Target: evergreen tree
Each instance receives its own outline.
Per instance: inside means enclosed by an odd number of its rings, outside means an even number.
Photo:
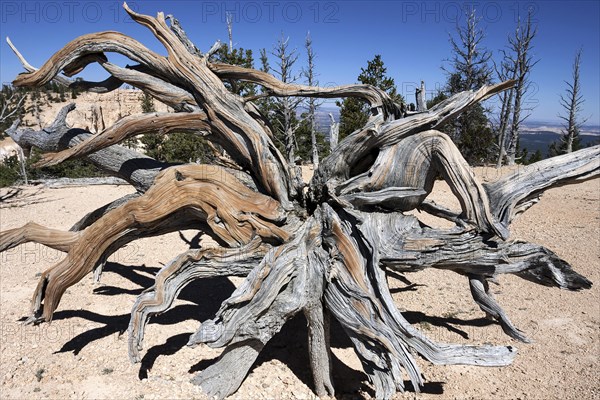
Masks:
[[[543,159],[543,155],[540,149],[537,149],[535,153],[531,155],[527,161],[527,164],[531,164],[542,160]]]
[[[217,52],[212,55],[211,61],[216,62],[239,66],[247,68],[254,68],[254,62],[252,50],[241,48],[235,48],[231,49],[223,45]],[[231,79],[226,81],[225,80],[225,85],[231,92],[245,97],[248,96],[252,96],[256,95],[256,85],[251,83],[238,81]]]
[[[273,112],[274,104],[273,98],[266,96],[256,100],[256,103],[261,113],[262,113],[268,120]],[[270,73],[271,69],[266,49],[262,48],[260,51],[260,71]],[[263,95],[265,93],[263,89]]]
[[[480,19],[473,11],[467,14],[466,26],[457,26],[457,37],[449,36],[453,54],[450,63],[450,69],[444,69],[448,74],[448,80],[446,86],[447,93],[451,95],[468,90],[476,90],[485,85],[490,84],[492,71],[489,65],[491,54],[483,46],[484,33],[479,26]],[[456,144],[467,161],[472,164],[478,164],[489,160],[492,156],[494,143],[494,135],[490,127],[489,121],[483,106],[477,104],[458,117],[453,123],[446,127],[446,131]]]
[[[141,136],[140,141],[144,147],[144,151],[148,156],[162,161],[164,159],[162,151],[162,146],[165,139],[165,135],[161,134],[149,134]],[[154,103],[152,96],[144,92],[139,98],[143,114],[144,113],[151,113],[156,111]]]
[[[445,100],[448,99],[448,95],[442,90],[438,90],[438,91],[435,96],[431,99],[426,101],[427,107],[427,109],[431,109],[432,107]]]
[[[313,153],[313,148],[317,150],[318,159],[322,159],[328,155],[330,151],[329,144],[325,139],[325,135],[317,130],[313,130],[310,117],[307,111],[300,116],[300,121],[296,131],[297,155],[302,161],[310,161],[314,160]],[[313,140],[313,132],[314,134],[314,143]]]
[[[340,111],[339,132],[338,141],[340,141],[353,132],[363,127],[367,123],[369,114],[367,103],[359,99],[353,98],[347,98],[340,102],[336,102],[337,107],[341,107]]]
[[[339,139],[340,141],[354,131],[363,127],[368,120],[369,114],[368,104],[365,101],[354,98],[347,98],[340,102],[335,103],[341,108],[340,113],[340,118]],[[387,69],[384,65],[381,55],[375,55],[374,60],[367,61],[367,68],[361,68],[361,72],[358,77],[358,81],[363,84],[369,84],[377,87],[387,92],[394,101],[398,103],[404,102],[402,98],[398,93],[393,78],[386,75]]]
[[[167,136],[162,145],[162,152],[160,161],[172,163],[191,163],[195,162],[199,163],[208,162],[210,153],[208,145],[206,141],[203,137],[189,133],[177,132]]]
[[[156,112],[156,110],[153,97],[145,92],[139,97],[142,110],[143,113],[147,113]]]
[[[209,148],[204,138],[193,134],[180,132],[176,132],[168,135],[160,134],[153,134],[143,135],[140,140],[144,147],[145,154],[159,161],[169,163],[179,163],[204,162],[208,160]],[[140,97],[143,113],[155,112],[154,99],[149,95],[145,94]]]

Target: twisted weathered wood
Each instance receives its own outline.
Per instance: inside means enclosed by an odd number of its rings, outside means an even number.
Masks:
[[[85,158],[101,170],[124,179],[138,190],[145,191],[151,186],[157,174],[167,165],[135,151],[121,146],[113,146],[107,149],[103,149],[89,155]],[[33,146],[45,152],[56,152],[78,144],[94,136],[88,131],[76,128],[70,128],[66,123],[66,117],[68,113],[75,109],[75,104],[71,103],[61,109],[55,121],[49,126],[39,131],[35,131],[27,128],[17,129],[20,121],[16,120],[6,133],[25,150],[29,151]]]
[[[0,252],[10,249],[22,244],[30,242],[39,243],[59,251],[68,252],[71,247],[78,239],[80,235],[79,232],[62,231],[45,227],[33,222],[29,222],[21,227],[0,232]]]
[[[403,388],[406,373],[417,392],[424,381],[414,357],[415,352],[435,364],[507,365],[517,354],[512,346],[458,345],[433,342],[403,318],[387,287],[385,270],[407,273],[433,267],[465,275],[475,303],[512,338],[526,343],[527,337],[511,321],[489,291],[488,282],[500,274],[509,273],[540,284],[572,290],[588,289],[592,284],[549,249],[531,243],[506,241],[511,220],[536,202],[545,189],[596,177],[600,172],[600,146],[537,163],[495,182],[481,185],[448,136],[434,130],[472,105],[513,85],[510,81],[453,96],[429,110],[403,118],[403,111],[383,91],[364,84],[324,88],[285,84],[264,72],[208,61],[218,44],[202,55],[173,17],[169,27],[162,12],[156,18],[135,13],[125,6],[132,19],[148,28],[167,50],[167,57],[158,55],[130,37],[113,31],[82,36],[67,44],[37,71],[14,49],[29,73],[17,76],[16,85],[41,85],[54,79],[71,86],[75,83],[57,74],[61,71],[70,76],[97,62],[112,76],[103,82],[79,82],[80,88],[102,92],[112,90],[125,82],[140,88],[180,113],[127,117],[95,137],[85,131],[66,127],[65,118],[74,105],[64,108],[51,126],[38,132],[10,127],[9,132],[24,148],[36,147],[56,154],[44,156],[45,165],[83,156],[106,171],[126,179],[140,192],[104,206],[80,220],[68,233],[33,224],[0,233],[0,251],[33,240],[67,252],[65,259],[43,273],[34,295],[32,322],[50,321],[64,291],[92,270],[100,271],[104,260],[121,246],[137,238],[192,227],[215,238],[219,247],[187,251],[159,271],[154,284],[140,295],[133,306],[129,328],[130,359],[138,362],[148,317],[168,311],[183,287],[196,278],[231,275],[248,275],[214,317],[204,322],[189,340],[190,347],[200,343],[225,348],[218,361],[199,373],[193,380],[209,395],[223,398],[235,392],[266,344],[295,313],[303,312],[308,323],[309,357],[317,396],[334,396],[329,343],[329,318],[337,319],[351,339],[378,398],[389,398]],[[269,123],[249,98],[243,99],[227,91],[222,80],[241,80],[263,85],[265,96],[360,97],[371,104],[371,115],[365,127],[349,135],[319,165],[306,193],[294,166],[288,164],[275,147]],[[232,174],[223,168],[195,165],[168,167],[116,144],[141,133],[177,131],[205,134],[208,140],[221,145],[241,169]],[[426,200],[438,175],[444,178],[459,201],[461,211],[449,210]],[[456,227],[446,230],[429,228],[403,211],[418,209],[454,222]],[[104,52],[118,52],[140,64],[125,69],[109,62]]]
[[[236,96],[228,92],[224,85],[208,68],[205,62],[201,63],[186,51],[176,35],[167,27],[162,12],[156,19],[135,13],[126,7],[127,11],[133,19],[151,29],[167,49],[170,57],[163,57],[151,51],[133,39],[117,32],[103,32],[82,36],[72,41],[55,54],[37,71],[19,75],[13,83],[17,86],[33,86],[46,84],[61,71],[80,70],[85,63],[99,61],[104,65],[105,59],[87,56],[107,52],[116,52],[122,54],[148,68],[155,76],[167,81],[175,82],[190,92],[193,98],[205,109],[213,127],[225,136],[226,150],[239,164],[252,170],[267,192],[271,193],[286,207],[290,207],[289,194],[297,195],[299,188],[288,187],[291,181],[288,177],[288,170],[284,166],[285,162],[268,136],[264,135],[261,127],[244,109],[243,102]]]
[[[475,301],[488,317],[498,320],[502,328],[505,333],[516,340],[526,343],[530,342],[523,332],[516,328],[512,323],[504,311],[494,299],[489,290],[489,283],[484,277],[476,275],[471,275],[469,278],[469,284],[472,296]]]
[[[46,154],[36,163],[35,167],[41,167],[58,164],[70,158],[83,157],[132,137],[144,134],[158,133],[167,135],[172,133],[181,132],[201,135],[210,133],[210,127],[205,120],[207,116],[203,113],[149,113],[151,114],[135,115],[122,118],[109,128],[85,141],[67,149],[57,153]]]
[[[262,86],[267,90],[269,95],[281,97],[293,96],[306,97],[329,98],[352,97],[359,98],[367,101],[372,109],[379,110],[383,113],[384,119],[392,118],[393,119],[401,116],[400,106],[395,104],[388,94],[384,91],[374,86],[362,84],[346,85],[327,88],[303,85],[285,83],[277,79],[272,75],[265,72],[233,65],[220,63],[210,63],[209,68],[218,76],[222,79],[234,79],[258,84]]]
[[[284,216],[278,202],[269,197],[250,191],[234,177],[219,167],[199,165],[189,165],[169,168],[157,176],[155,185],[142,196],[133,199],[122,206],[109,212],[82,232],[79,240],[72,245],[66,257],[54,266],[43,272],[32,302],[32,311],[35,319],[39,316],[45,320],[50,321],[60,299],[67,288],[80,280],[106,257],[112,245],[125,235],[132,229],[151,229],[157,225],[167,216],[183,208],[192,208],[206,223],[208,230],[219,240],[230,246],[246,244],[256,235],[267,241],[280,242],[289,239],[289,234],[275,224],[284,221]]]
[[[207,394],[223,398],[235,392],[241,383],[240,377],[245,376],[262,348],[281,328],[285,322],[299,312],[306,310],[312,312],[315,302],[321,298],[327,260],[323,252],[308,256],[321,245],[321,226],[319,214],[309,218],[290,241],[269,251],[258,266],[252,270],[246,279],[222,305],[215,318],[202,323],[199,330],[190,338],[188,345],[194,346],[199,343],[205,343],[212,347],[228,346],[221,358],[207,370],[201,372],[195,379]],[[315,379],[321,389],[333,392],[328,377],[329,371],[317,371]],[[325,337],[321,337],[319,332],[324,332],[318,325],[311,329],[312,335],[319,335],[321,344],[327,343]],[[228,378],[235,369],[234,380],[215,379],[216,373],[224,372]],[[327,367],[320,362],[324,354],[313,354],[314,363]],[[317,322],[313,319],[309,319],[309,324]],[[320,345],[317,349],[324,350]]]
[[[137,299],[132,309],[129,327],[129,357],[134,362],[141,362],[139,352],[142,348],[145,326],[150,316],[162,313],[168,310],[177,296],[187,284],[196,279],[223,276],[247,276],[253,268],[263,257],[266,250],[260,239],[256,238],[246,245],[234,249],[214,248],[191,250],[182,254],[161,269],[155,279],[155,284],[143,292]]]
[[[441,132],[433,130],[427,130],[409,136],[398,143],[380,150],[369,169],[337,185],[336,193],[340,199],[348,201],[358,208],[375,207],[396,211],[406,211],[414,209],[431,193],[435,179],[438,174],[443,176],[460,203],[464,219],[473,223],[480,231],[494,233],[505,240],[509,235],[507,228],[496,221],[490,212],[487,194],[483,187],[476,179],[471,169],[449,137]]]
[[[521,167],[513,173],[505,176],[495,182],[484,185],[489,195],[491,207],[499,220],[505,223],[509,223],[517,216],[536,203],[544,191],[550,188],[580,182],[597,177],[600,172],[600,145],[540,161],[530,165]]]

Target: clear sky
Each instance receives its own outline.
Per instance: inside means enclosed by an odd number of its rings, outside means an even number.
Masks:
[[[531,7],[538,30],[533,49],[534,57],[540,60],[531,73],[533,87],[526,100],[526,105],[535,106],[530,121],[558,122],[559,96],[566,90],[565,80],[570,80],[573,58],[578,48],[583,48],[581,71],[582,91],[585,101],[582,116],[589,117],[588,124],[600,125],[600,2],[596,0],[582,1],[344,1],[191,1],[132,1],[128,3],[133,9],[154,16],[158,10],[177,17],[190,37],[200,49],[206,51],[218,39],[227,42],[225,15],[229,11],[234,17],[233,35],[234,45],[254,50],[257,63],[260,47],[270,50],[282,34],[290,38],[290,47],[299,51],[298,68],[304,65],[304,39],[309,30],[317,56],[316,69],[321,85],[335,85],[355,82],[360,71],[375,54],[381,54],[389,75],[394,78],[399,91],[410,101],[414,101],[414,86],[423,79],[427,83],[428,99],[446,80],[441,67],[451,55],[448,33],[455,33],[456,24],[464,21],[464,7],[474,7],[482,19],[480,24],[486,33],[484,44],[497,60],[501,58],[500,50],[506,47],[506,37],[514,31],[518,14],[524,16]],[[117,30],[132,36],[154,50],[164,54],[164,50],[145,28],[129,20],[118,1],[13,1],[1,0],[0,5],[0,21],[2,41],[0,47],[0,81],[9,83],[23,69],[3,39],[8,35],[32,65],[39,66],[51,55],[69,41],[82,34],[106,30]],[[80,76],[90,80],[101,80],[107,76],[100,68],[88,68]],[[127,59],[109,54],[110,60],[125,66]]]

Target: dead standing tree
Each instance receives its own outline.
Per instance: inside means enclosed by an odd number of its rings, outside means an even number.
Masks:
[[[32,240],[66,252],[63,260],[44,272],[34,293],[29,323],[50,321],[66,289],[94,270],[98,278],[106,257],[131,240],[181,229],[197,229],[217,241],[219,248],[191,250],[176,257],[157,274],[154,285],[141,294],[133,307],[129,329],[129,355],[138,362],[148,317],[168,310],[186,283],[204,277],[241,275],[247,278],[222,305],[213,319],[204,321],[189,341],[190,347],[200,343],[226,348],[218,360],[193,378],[208,394],[222,398],[236,391],[267,341],[296,313],[305,313],[308,322],[309,350],[316,394],[333,395],[328,330],[330,317],[337,319],[352,341],[378,398],[388,398],[403,387],[403,370],[417,389],[424,383],[412,351],[437,364],[507,365],[515,358],[513,346],[452,345],[433,342],[409,324],[396,307],[387,286],[386,270],[406,273],[430,267],[454,271],[464,276],[476,303],[514,339],[527,341],[488,292],[488,280],[507,272],[541,284],[574,290],[590,287],[591,283],[548,249],[529,243],[508,241],[508,228],[513,218],[536,202],[545,189],[591,178],[600,173],[597,159],[600,149],[596,147],[536,163],[527,170],[487,185],[480,184],[450,139],[435,129],[475,103],[511,86],[511,82],[460,93],[426,112],[404,118],[385,92],[364,84],[325,88],[286,84],[264,72],[211,62],[208,54],[200,54],[172,17],[170,27],[161,12],[156,18],[135,13],[125,6],[132,19],[150,29],[169,52],[164,58],[128,36],[113,31],[80,36],[54,55],[39,69],[17,76],[16,86],[39,86],[57,77],[60,71],[71,76],[96,61],[112,75],[102,83],[85,82],[86,88],[117,87],[124,83],[136,86],[180,112],[172,114],[156,113],[127,117],[95,136],[83,130],[66,127],[65,118],[74,105],[63,109],[53,124],[40,132],[10,128],[10,134],[24,147],[34,146],[48,152],[39,165],[51,165],[73,157],[85,157],[102,169],[129,181],[140,193],[116,201],[88,215],[69,231],[59,231],[33,224],[0,233],[0,251]],[[365,127],[346,137],[319,166],[306,192],[294,169],[277,150],[267,124],[252,102],[228,91],[222,81],[234,79],[262,85],[269,95],[329,98],[356,96],[370,103],[372,114]],[[130,137],[157,132],[168,134],[175,131],[199,134],[222,146],[241,169],[237,170],[194,164],[169,167],[117,144]],[[462,205],[459,214],[425,200],[438,174],[445,178]],[[402,211],[416,208],[456,222],[456,229],[444,230],[427,227]],[[140,64],[123,69],[107,61],[106,52],[119,52]]]

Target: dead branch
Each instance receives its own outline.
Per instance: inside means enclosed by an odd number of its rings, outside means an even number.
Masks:
[[[200,343],[225,348],[218,361],[192,379],[209,395],[223,398],[235,392],[265,345],[290,318],[302,311],[308,322],[310,364],[317,396],[334,396],[329,339],[329,318],[335,318],[347,333],[378,398],[389,398],[404,387],[404,373],[418,392],[424,381],[415,359],[415,353],[436,364],[508,365],[517,354],[513,346],[437,344],[411,325],[398,309],[387,287],[386,271],[408,273],[432,267],[464,275],[475,303],[511,337],[524,343],[528,340],[492,296],[487,283],[500,274],[513,274],[535,283],[571,290],[588,289],[592,283],[549,249],[530,243],[508,241],[510,222],[550,188],[598,177],[600,146],[536,163],[525,170],[482,186],[452,141],[435,129],[487,97],[513,87],[513,80],[456,95],[427,111],[405,117],[385,92],[364,84],[324,88],[285,83],[262,71],[209,62],[210,54],[220,47],[218,42],[205,54],[201,54],[174,17],[153,17],[136,13],[124,5],[132,20],[148,28],[169,54],[164,58],[128,36],[113,31],[85,35],[68,43],[36,71],[14,48],[28,72],[17,77],[14,85],[36,86],[81,72],[89,63],[99,63],[111,75],[105,82],[82,82],[79,87],[107,92],[126,81],[171,106],[179,113],[131,116],[93,137],[88,131],[66,127],[66,115],[75,105],[65,106],[51,126],[37,132],[12,126],[8,133],[26,150],[34,146],[47,153],[41,165],[55,164],[73,157],[85,157],[102,169],[127,180],[140,192],[118,200],[87,215],[67,233],[32,223],[0,233],[0,252],[31,240],[65,251],[65,258],[44,272],[33,295],[31,322],[50,321],[65,291],[95,269],[97,276],[110,253],[135,239],[192,227],[214,238],[219,247],[188,251],[176,257],[156,275],[155,284],[139,296],[130,314],[129,358],[139,362],[148,317],[168,311],[182,289],[192,280],[216,276],[238,275],[247,277],[213,317],[202,324],[189,340],[190,347]],[[306,193],[295,169],[276,149],[269,123],[252,102],[228,91],[223,81],[243,80],[264,86],[264,96],[330,97],[358,97],[370,102],[373,114],[365,126],[341,141],[319,165]],[[220,167],[193,164],[169,167],[117,144],[127,138],[144,133],[169,133],[177,131],[206,135],[207,139],[222,146],[238,167],[234,173]],[[437,175],[444,177],[461,206],[460,214],[427,201]],[[429,228],[404,212],[419,209],[455,222],[456,227],[446,230]],[[139,65],[124,68],[108,62],[106,52],[122,53]]]

